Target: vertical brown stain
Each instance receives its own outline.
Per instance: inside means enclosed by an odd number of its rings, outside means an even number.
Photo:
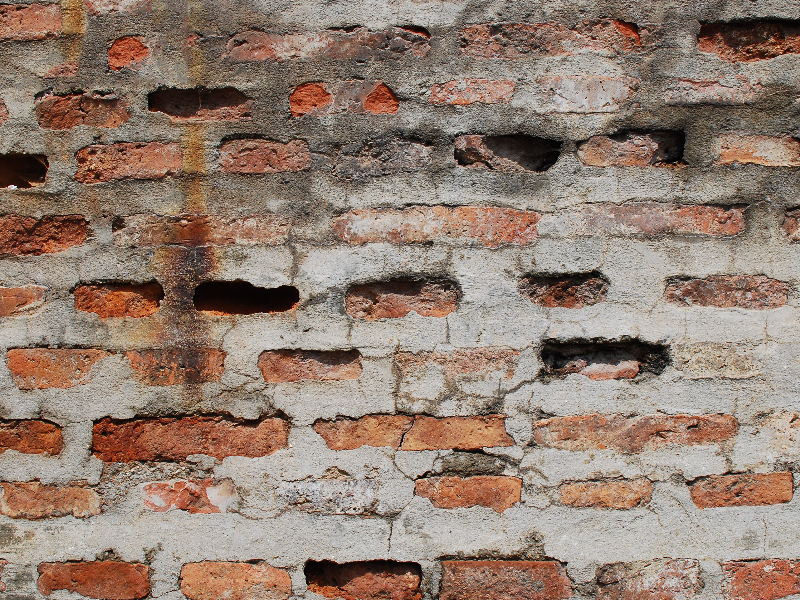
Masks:
[[[83,35],[86,30],[86,26],[87,18],[85,5],[83,0],[61,0],[62,24],[62,33],[65,35]],[[70,60],[77,57],[69,56]]]

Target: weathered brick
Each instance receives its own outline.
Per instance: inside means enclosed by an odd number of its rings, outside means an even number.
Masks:
[[[630,509],[645,505],[651,501],[653,486],[651,482],[644,478],[633,480],[590,481],[569,483],[561,485],[559,489],[560,500],[563,505],[580,508]]]
[[[246,121],[252,117],[252,100],[240,91],[232,87],[213,89],[199,87],[190,89],[183,89],[167,88],[156,90],[148,95],[148,104],[150,112],[161,112],[167,114],[172,122],[197,122]]]
[[[448,417],[440,418],[424,416],[416,416],[412,428],[404,435],[400,450],[409,450],[413,451],[449,449],[464,450],[479,450],[485,447],[514,446],[514,440],[506,433],[505,424],[505,415],[490,415],[486,416],[462,417]]]
[[[472,79],[453,80],[445,83],[435,84],[430,88],[429,102],[440,105],[468,105],[476,103],[487,104],[509,104],[515,91],[515,82],[507,79],[499,80],[481,79]]]
[[[546,112],[587,114],[594,113],[608,113],[617,111],[623,103],[630,99],[638,88],[639,80],[631,77],[613,77],[585,74],[581,75],[557,76],[543,76],[536,79],[535,108]]]
[[[2,573],[5,566],[8,565],[8,561],[4,559],[0,558],[0,576],[2,576]],[[5,592],[6,590],[6,584],[0,578],[0,593]]]
[[[346,179],[363,179],[401,173],[412,173],[425,168],[431,163],[430,153],[431,149],[428,145],[408,140],[389,138],[383,138],[349,143],[344,145],[338,155],[333,170],[335,176]]]
[[[40,593],[48,595],[57,590],[66,590],[79,593],[83,596],[104,600],[135,600],[146,597],[150,592],[150,586],[147,565],[142,564],[111,561],[43,563],[38,566],[39,577],[37,586]]]
[[[335,450],[352,450],[363,446],[390,447],[396,450],[400,447],[404,435],[410,430],[413,423],[413,417],[402,415],[368,415],[358,419],[340,418],[334,421],[317,421],[312,428],[323,438],[330,449]]]
[[[310,83],[302,84],[293,91],[289,98],[291,114],[296,117],[326,115],[350,111],[358,113],[387,114],[394,114],[398,111],[399,103],[393,91],[383,81],[367,80],[353,80],[333,83]]]
[[[61,9],[58,4],[6,4],[0,5],[0,41],[27,41],[42,40],[60,35],[62,30],[62,20]]]
[[[166,216],[139,214],[119,218],[114,222],[113,229],[114,242],[117,246],[140,247],[152,247],[166,245],[196,246],[253,245],[283,245],[288,239],[290,225],[284,218],[277,215],[268,214],[229,218],[211,215],[192,215]]]
[[[285,570],[275,568],[263,561],[254,563],[234,562],[207,562],[187,563],[181,568],[180,581],[181,592],[191,600],[218,600],[222,598],[229,600],[286,600],[292,593],[291,578]]]
[[[58,78],[62,77],[67,78],[73,78],[77,76],[79,66],[77,62],[73,61],[68,61],[63,63],[55,65],[48,70],[45,77],[52,78]]]
[[[788,300],[789,284],[761,275],[716,275],[703,278],[668,278],[664,296],[668,302],[682,305],[724,308],[764,309],[776,308],[785,305]]]
[[[261,371],[265,381],[273,383],[280,382],[293,382],[307,380],[329,381],[358,379],[362,374],[361,355],[357,350],[341,351],[276,350],[263,352],[258,358],[258,366]]]
[[[29,285],[25,286],[13,288],[0,287],[0,317],[19,316],[32,313],[40,308],[43,304],[47,288],[40,286]]]
[[[648,236],[677,235],[732,236],[744,231],[745,223],[744,208],[739,206],[729,207],[706,205],[679,205],[651,202],[642,202],[619,205],[597,204],[588,205],[577,211],[570,211],[552,216],[543,217],[539,226],[543,233],[553,231],[561,235],[568,233],[585,236],[599,236],[604,235],[617,236],[640,235]]]
[[[42,454],[59,455],[63,447],[62,431],[60,426],[43,420],[8,420],[0,419],[0,453],[11,450],[26,454]]]
[[[795,242],[800,241],[800,209],[790,209],[785,212],[784,221],[782,227],[791,242]]]
[[[370,561],[339,564],[330,561],[306,562],[305,573],[309,591],[327,598],[342,598],[346,600],[421,600],[422,596],[419,588],[421,580],[421,569],[416,563],[388,561]]]
[[[740,343],[724,343],[702,342],[690,344],[671,344],[670,349],[672,360],[672,365],[683,377],[691,379],[746,379],[760,375],[759,363],[750,356],[747,347]]]
[[[211,478],[203,480],[182,480],[171,483],[163,482],[157,482],[149,483],[143,486],[143,501],[145,507],[159,513],[174,510],[184,510],[192,514],[205,514],[226,512],[229,506],[238,499],[235,485],[227,479],[215,484]]]
[[[25,390],[57,388],[63,389],[88,383],[91,378],[91,370],[98,361],[111,355],[107,351],[91,349],[60,349],[32,348],[30,349],[10,349],[7,353],[7,364],[14,383],[18,388]]]
[[[486,169],[508,173],[539,172],[548,170],[559,159],[561,143],[556,141],[523,135],[486,136],[474,135],[459,136],[455,141],[454,157],[460,166],[476,169]]]
[[[492,560],[459,561],[443,560],[442,565],[443,571],[441,585],[440,600],[471,600],[478,598],[485,600],[562,600],[570,597],[572,585],[562,564],[555,561]]]
[[[96,16],[100,16],[112,14],[146,14],[152,12],[151,0],[84,0],[86,6],[89,14]]]
[[[765,166],[786,167],[800,167],[800,139],[786,136],[746,135],[731,133],[720,137],[720,155],[719,164],[756,164]]]
[[[117,180],[136,179],[161,179],[178,175],[181,171],[182,157],[180,143],[150,142],[120,142],[108,145],[94,144],[79,150],[75,156],[79,167],[74,178],[81,183],[99,183]]]
[[[577,146],[577,155],[583,165],[587,166],[608,167],[612,166],[623,167],[637,167],[658,166],[678,163],[682,159],[684,142],[682,133],[665,131],[645,133],[628,132],[610,136],[595,136]]]
[[[786,54],[800,53],[800,23],[796,21],[762,20],[764,21],[746,21],[734,23],[702,23],[697,39],[699,51],[717,54],[720,58],[729,62],[747,62],[770,59]]]
[[[35,110],[40,126],[46,129],[58,130],[76,127],[81,125],[105,128],[115,128],[127,122],[129,118],[129,114],[126,101],[114,94],[85,93],[80,94],[57,95],[50,93],[36,99]]]
[[[597,600],[689,600],[699,594],[703,586],[700,576],[699,561],[692,559],[666,559],[640,563],[619,563],[598,567],[596,576],[598,584]]]
[[[79,487],[44,486],[39,482],[22,483],[0,483],[2,490],[0,497],[0,514],[17,519],[36,519],[60,517],[70,515],[80,518],[88,517],[99,514],[101,502],[96,492],[90,489]]]
[[[0,127],[7,121],[9,116],[9,112],[7,107],[5,103],[1,98],[0,101]]]
[[[159,461],[181,461],[194,454],[205,454],[221,460],[227,456],[257,457],[269,455],[287,446],[289,427],[287,422],[278,418],[266,418],[259,421],[235,421],[221,417],[197,417],[137,419],[129,421],[117,421],[107,418],[95,423],[93,429],[93,454],[104,462]]]
[[[590,52],[609,54],[618,54],[632,51],[642,46],[637,25],[613,19],[602,19],[580,22],[573,29],[557,22],[543,23],[492,23],[465,27],[460,32],[461,52],[474,57],[515,59],[522,58],[535,58],[547,56],[562,56]]]
[[[347,292],[345,306],[347,314],[354,318],[373,320],[388,318],[401,318],[412,312],[425,317],[443,317],[453,312],[457,308],[459,296],[458,288],[450,281],[395,279],[387,281],[354,285]]]
[[[404,209],[356,209],[333,221],[333,232],[346,243],[357,245],[373,242],[390,242],[395,244],[450,243],[462,245],[482,245],[492,249],[506,245],[529,246],[538,240],[536,225],[540,218],[539,212],[493,207],[474,207],[416,206]]]
[[[81,245],[86,241],[89,231],[89,222],[81,215],[46,216],[39,219],[8,214],[0,217],[0,255],[37,255],[60,252],[72,247]]]
[[[95,313],[103,319],[117,317],[127,317],[138,318],[151,316],[157,312],[164,295],[163,288],[156,282],[141,284],[111,283],[103,284],[87,284],[79,285],[73,292],[75,309],[81,311]]]
[[[605,301],[609,283],[599,275],[591,274],[581,274],[579,275],[547,275],[539,276],[533,275],[522,279],[519,286],[520,292],[535,304],[550,308],[569,308],[578,309]]]
[[[455,477],[438,477],[416,480],[415,485],[415,494],[429,499],[435,507],[448,509],[480,506],[490,508],[500,513],[509,508],[520,501],[521,497],[522,480],[516,477],[494,476],[476,476],[467,478]]]
[[[757,80],[753,83],[744,75],[740,75],[717,80],[698,80],[679,78],[672,81],[665,93],[665,102],[669,105],[686,106],[703,105],[730,106],[745,105],[754,102],[758,94],[763,91],[763,85]]]
[[[126,68],[137,70],[141,68],[151,56],[150,48],[146,44],[144,38],[140,36],[126,36],[117,39],[111,44],[108,50],[108,60],[109,68],[114,71],[118,71]]]
[[[725,600],[774,600],[788,596],[800,594],[800,561],[793,561],[781,559],[769,559],[750,562],[739,561],[722,563],[724,577],[722,589]]]
[[[375,511],[379,501],[378,494],[379,486],[377,481],[370,479],[359,480],[345,479],[318,479],[282,482],[279,486],[277,493],[290,505],[298,507],[310,513],[341,514],[353,515],[370,513]]]
[[[737,433],[738,421],[730,415],[670,415],[658,414],[627,418],[620,415],[594,415],[558,417],[536,422],[534,426],[534,439],[538,445],[573,451],[611,449],[626,453],[635,453],[671,445],[686,445],[709,444],[727,441]]]
[[[311,166],[311,159],[307,143],[301,140],[294,140],[284,143],[262,139],[234,139],[223,143],[220,150],[219,167],[223,172],[245,174],[262,174],[284,172],[296,172],[308,170]]]
[[[382,31],[371,31],[362,26],[352,31],[329,31],[284,34],[250,30],[237,34],[228,41],[226,58],[236,62],[257,61],[280,61],[300,59],[355,60],[398,58],[407,56],[420,57],[426,56],[430,50],[429,35],[416,28],[391,27]]]
[[[791,472],[781,472],[777,473],[720,475],[710,476],[693,483],[689,487],[691,497],[696,506],[700,508],[708,508],[732,506],[747,506],[770,505],[791,502],[793,495],[793,478]]]
[[[159,385],[198,384],[219,381],[224,371],[225,352],[217,349],[201,348],[188,349],[178,348],[174,349],[155,349],[126,352],[131,367],[141,381],[149,385]]]
[[[488,348],[460,348],[450,352],[400,352],[395,355],[394,361],[403,379],[419,375],[423,376],[431,367],[440,370],[445,377],[450,378],[467,374],[484,374],[501,372],[504,379],[509,379],[513,377],[519,351],[506,348],[486,347]]]

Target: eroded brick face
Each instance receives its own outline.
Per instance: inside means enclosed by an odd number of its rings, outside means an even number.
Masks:
[[[490,508],[500,513],[520,501],[522,483],[520,479],[512,477],[490,476],[477,476],[468,478],[452,477],[439,477],[417,480],[415,486],[415,494],[429,499],[436,508],[464,508],[479,506]]]
[[[66,590],[79,593],[84,596],[101,600],[136,600],[149,595],[150,589],[147,566],[142,564],[108,561],[88,562],[43,563],[39,565],[38,590],[44,595],[49,595],[58,590]]]
[[[289,427],[285,420],[268,418],[255,422],[251,421],[239,422],[221,417],[186,417],[174,418],[138,419],[130,421],[116,421],[106,418],[94,423],[92,449],[94,455],[104,462],[128,462],[136,460],[184,460],[192,454],[204,454],[220,459],[230,456],[267,456],[286,446],[289,435]]]
[[[291,382],[308,380],[329,381],[358,379],[362,373],[361,356],[358,351],[315,351],[293,350],[278,350],[263,352],[259,358],[258,365],[266,382]]]
[[[721,136],[719,164],[754,164],[773,167],[800,167],[800,139],[787,136],[743,135],[734,133]]]
[[[513,96],[515,88],[515,82],[507,79],[501,80],[478,79],[455,80],[433,85],[430,90],[429,101],[434,104],[447,105],[468,105],[476,103],[487,104],[506,104],[510,102]]]
[[[710,508],[728,506],[753,506],[778,504],[790,502],[793,496],[793,481],[792,474],[788,472],[780,473],[754,474],[744,474],[713,476],[703,479],[690,485],[690,492],[693,502],[700,508]]]
[[[309,590],[327,598],[336,598],[374,600],[419,600],[423,597],[420,591],[421,573],[419,566],[415,564],[390,561],[373,561],[339,564],[329,561],[307,563],[305,570]]]
[[[637,480],[627,481],[592,481],[571,483],[562,485],[559,490],[561,504],[578,508],[587,508],[630,509],[647,504],[652,496],[653,486],[649,480],[642,478]]]
[[[63,447],[62,431],[61,427],[53,423],[41,420],[0,420],[0,453],[11,450],[26,454],[43,454],[58,455]]]
[[[17,215],[8,214],[0,217],[0,255],[36,255],[61,252],[71,247],[82,245],[87,239],[89,232],[89,223],[85,217],[77,215],[55,216],[47,216],[39,219]]]
[[[184,384],[198,384],[219,381],[224,371],[225,352],[214,349],[151,349],[153,350],[130,351],[126,353],[131,367],[141,381],[148,385],[161,386]]]
[[[291,576],[284,570],[275,568],[264,562],[249,563],[225,562],[209,562],[188,563],[182,567],[180,577],[181,592],[191,600],[216,600],[221,597],[233,600],[250,600],[256,598],[266,598],[270,600],[284,600],[292,594]]]
[[[772,600],[800,593],[800,562],[792,560],[770,559],[750,562],[727,562],[722,564],[723,571],[725,578],[723,582],[723,595],[726,600]]]
[[[699,51],[716,54],[721,58],[729,62],[748,62],[771,59],[786,54],[800,53],[800,24],[784,21],[763,20],[765,21],[748,21],[737,23],[706,23],[702,24],[697,40]]]
[[[440,598],[444,600],[467,600],[478,596],[490,600],[556,600],[570,598],[572,585],[563,566],[558,562],[550,561],[494,560],[453,561],[447,560],[442,562],[443,569]]]
[[[150,58],[151,52],[143,37],[139,36],[127,36],[116,39],[108,49],[108,63],[111,70],[118,71],[125,68],[138,69]]]
[[[128,121],[129,115],[126,101],[112,94],[107,95],[93,94],[74,94],[62,96],[50,94],[38,99],[36,105],[36,113],[41,127],[55,130],[68,129],[82,125],[93,127],[110,128],[116,128]]]
[[[330,83],[309,83],[298,86],[292,93],[289,99],[291,114],[296,117],[325,115],[351,111],[357,113],[386,114],[393,114],[398,111],[399,103],[393,91],[382,81],[359,80]]]
[[[532,276],[524,278],[520,284],[520,291],[535,304],[550,308],[572,308],[576,309],[594,305],[605,300],[609,285],[607,281],[599,276],[587,275],[563,276]]]
[[[42,40],[60,35],[62,28],[61,10],[59,4],[33,4],[5,4],[0,7],[0,41],[12,40],[17,41],[25,41]]]
[[[255,174],[305,171],[311,166],[310,154],[306,142],[299,140],[283,143],[259,139],[225,141],[221,147],[219,163],[222,171],[230,173]]]
[[[597,600],[636,600],[644,598],[668,598],[678,600],[689,600],[699,594],[703,588],[700,576],[699,561],[692,559],[668,559],[634,564],[617,563],[597,568],[597,580],[599,587]]]
[[[91,369],[99,361],[111,355],[107,352],[102,350],[88,349],[55,349],[36,348],[32,349],[10,349],[7,354],[7,363],[15,385],[19,388],[25,390],[56,388],[67,388],[88,383],[91,377]]]
[[[45,297],[46,287],[30,285],[14,288],[0,288],[0,317],[19,316],[32,313],[42,306]]]
[[[283,218],[276,215],[256,215],[238,218],[227,218],[210,215],[165,216],[141,214],[120,218],[114,225],[114,243],[119,246],[136,247],[155,247],[165,245],[174,245],[194,247],[199,246],[251,245],[274,245],[286,242],[290,228],[288,222]]]
[[[14,519],[38,519],[60,517],[68,515],[81,518],[89,517],[100,513],[101,500],[95,491],[81,487],[65,487],[46,485],[36,482],[24,483],[0,483],[2,490],[0,497],[0,513]]]
[[[136,284],[111,283],[107,284],[91,284],[78,286],[73,292],[76,310],[98,314],[103,319],[114,317],[126,317],[139,318],[151,316],[157,312],[164,295],[162,287],[158,283]]]
[[[785,305],[788,299],[789,284],[761,275],[745,276],[747,275],[729,276],[722,275],[703,278],[678,278],[669,280],[665,290],[665,299],[671,303],[689,306],[707,306],[721,308],[770,309]]]
[[[514,444],[513,439],[506,433],[504,419],[502,415],[492,415],[483,417],[450,417],[440,418],[421,416],[416,417],[412,427],[403,439],[401,450],[436,450],[443,449],[476,450],[486,447],[509,446]]]
[[[224,480],[216,484],[210,479],[204,480],[183,480],[172,483],[162,482],[155,482],[144,485],[143,490],[143,501],[146,508],[159,513],[174,510],[184,510],[191,514],[205,514],[226,512],[228,508],[237,498],[236,488],[230,480]]]
[[[443,317],[456,310],[459,294],[457,287],[450,282],[442,281],[408,280],[397,279],[384,282],[379,282],[356,285],[349,289],[346,298],[346,313],[352,317],[370,320],[404,317],[412,312],[424,317]]]
[[[314,429],[325,441],[330,449],[337,450],[349,450],[358,448],[362,446],[390,447],[396,450],[400,447],[404,435],[411,429],[414,418],[402,415],[368,415],[357,419],[340,419],[333,421],[319,421],[314,424]]]
[[[78,151],[76,157],[78,168],[75,178],[79,182],[88,184],[130,179],[159,179],[176,176],[181,171],[182,158],[180,145],[176,143],[154,142],[122,142],[109,145],[92,145]]]

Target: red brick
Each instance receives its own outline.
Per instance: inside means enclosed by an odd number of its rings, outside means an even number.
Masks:
[[[509,104],[515,91],[515,83],[511,80],[469,79],[461,79],[433,85],[430,90],[429,102],[440,105],[468,105],[476,103],[489,104]]]
[[[3,492],[0,498],[0,513],[11,518],[34,519],[51,518],[71,515],[80,518],[88,517],[99,514],[101,502],[97,493],[90,489],[79,487],[68,487],[44,486],[38,481],[28,483],[0,483]]]
[[[414,28],[391,27],[382,31],[372,31],[361,27],[351,31],[327,31],[285,34],[256,31],[247,31],[237,34],[228,42],[226,58],[237,62],[256,61],[280,61],[309,58],[332,60],[400,58],[406,56],[422,57],[427,55],[430,49],[429,35]]]
[[[413,421],[413,417],[402,415],[369,415],[356,419],[340,418],[334,421],[317,421],[312,428],[323,438],[330,449],[335,450],[352,450],[363,446],[390,447],[396,450],[400,447],[403,437],[411,428]]]
[[[722,563],[723,572],[725,578],[723,582],[723,597],[727,600],[774,600],[792,595],[800,594],[800,562],[781,559],[769,559],[751,562],[730,562]]]
[[[180,348],[173,349],[155,349],[127,352],[126,355],[132,368],[141,381],[149,385],[159,385],[198,384],[219,381],[224,371],[225,352],[217,349],[201,348],[188,349]]]
[[[663,298],[671,303],[694,306],[725,308],[764,309],[775,308],[785,305],[788,300],[789,284],[761,275],[739,275],[735,276],[720,275],[694,279],[682,278],[668,280]]]
[[[296,172],[308,170],[311,166],[311,160],[307,142],[300,140],[293,140],[287,143],[278,142],[261,139],[235,139],[223,143],[220,150],[219,167],[223,172],[245,174],[259,174],[285,172]]]
[[[108,561],[88,562],[44,563],[39,565],[38,591],[44,595],[48,595],[57,590],[66,590],[79,593],[83,596],[104,600],[135,600],[147,596],[150,592],[148,573],[148,567],[143,564]]]
[[[9,114],[6,104],[0,98],[0,127],[8,120]]]
[[[487,416],[461,417],[448,417],[440,418],[424,416],[416,416],[412,427],[403,438],[401,449],[411,451],[449,449],[460,450],[479,450],[485,447],[514,446],[514,441],[505,431],[505,415],[489,415]]]
[[[474,169],[487,169],[507,173],[541,172],[547,170],[558,160],[561,150],[561,142],[524,135],[485,136],[477,135],[465,135],[457,138],[454,143],[454,157],[458,165]]]
[[[135,70],[139,69],[147,62],[151,55],[150,48],[146,45],[143,37],[139,36],[127,36],[116,39],[108,49],[108,60],[109,68],[114,71],[118,71],[127,68]]]
[[[60,252],[74,246],[82,245],[87,240],[89,229],[89,222],[82,216],[76,215],[54,216],[45,216],[39,219],[8,214],[0,217],[0,255],[37,255]]]
[[[213,89],[200,87],[189,89],[181,89],[169,88],[156,90],[148,95],[148,103],[150,112],[161,112],[167,114],[172,122],[200,122],[245,121],[250,120],[252,116],[252,100],[240,91],[232,87]]]
[[[51,93],[36,99],[35,110],[40,126],[46,129],[57,130],[73,128],[81,125],[105,128],[115,128],[127,122],[129,118],[129,112],[125,101],[113,94],[79,94],[57,95]]]
[[[416,480],[415,485],[415,494],[429,499],[435,507],[448,509],[480,506],[490,508],[500,513],[509,508],[520,501],[521,497],[522,480],[516,477],[494,476],[476,476],[467,478],[455,477],[438,477]]]
[[[218,600],[222,598],[226,600],[285,600],[292,594],[291,579],[287,571],[275,568],[265,562],[247,563],[207,561],[182,565],[180,577],[181,592],[190,600]]]
[[[270,383],[312,380],[322,381],[351,380],[358,379],[362,374],[361,355],[357,350],[343,351],[272,350],[263,352],[259,357],[258,366],[265,380]]]
[[[152,12],[151,0],[84,0],[86,6],[89,14],[97,16],[113,14],[147,14]]]
[[[428,243],[433,242],[485,246],[489,248],[496,248],[506,245],[528,246],[534,244],[538,237],[536,225],[540,218],[538,212],[494,207],[452,207],[438,206],[432,207],[417,206],[404,209],[356,209],[333,221],[333,232],[346,243],[357,245],[373,242],[390,242],[396,244]]]
[[[270,455],[287,445],[289,429],[287,422],[277,418],[267,418],[260,421],[249,421],[239,422],[220,417],[198,417],[137,419],[129,421],[117,421],[107,418],[95,423],[93,429],[93,454],[104,462],[161,461],[181,461],[194,454],[204,454],[221,460],[229,456],[258,457]]]
[[[702,23],[697,40],[700,52],[717,54],[720,58],[729,62],[749,62],[769,59],[786,54],[800,53],[800,26],[797,22],[764,20],[735,23]]]
[[[370,561],[339,564],[328,561],[315,562],[310,560],[304,568],[309,591],[327,598],[341,598],[345,600],[421,600],[422,596],[419,588],[421,580],[421,570],[418,564],[389,561]]]
[[[605,301],[609,285],[602,277],[589,274],[587,275],[570,275],[532,276],[524,278],[520,284],[520,292],[535,304],[550,308],[563,308],[578,309]]]
[[[462,29],[460,35],[462,52],[468,55],[483,58],[499,58],[512,59],[551,56],[563,56],[588,52],[615,54],[630,52],[641,46],[640,36],[636,25],[612,19],[603,19],[591,21],[584,21],[571,28],[559,23],[495,23],[469,26]]]
[[[636,235],[654,236],[659,235],[689,235],[732,236],[743,232],[745,226],[744,207],[725,207],[706,205],[677,205],[648,202],[621,205],[595,204],[585,206],[581,210],[566,214],[564,227],[578,235],[611,235],[615,236]]]
[[[60,35],[62,30],[62,18],[60,6],[56,4],[5,4],[0,6],[0,41],[12,40],[17,41],[27,41],[42,40]]]
[[[384,82],[371,80],[352,80],[333,83],[308,83],[298,86],[289,97],[291,114],[296,117],[326,115],[349,111],[358,113],[387,114],[395,114],[400,106],[394,93]]]
[[[388,318],[401,318],[412,312],[425,317],[443,317],[456,310],[460,293],[454,284],[444,281],[407,280],[397,279],[388,281],[354,285],[348,290],[345,303],[346,311],[351,317],[372,320]]]
[[[78,171],[75,175],[75,180],[84,183],[100,183],[125,179],[161,179],[178,175],[181,169],[181,145],[177,143],[155,142],[121,142],[105,146],[101,144],[94,144],[78,151],[76,158],[78,162]]]
[[[62,431],[60,426],[41,420],[6,420],[0,419],[0,453],[11,450],[26,454],[42,454],[59,455],[63,447]]]
[[[424,374],[430,367],[437,367],[449,380],[460,375],[474,374],[483,375],[491,373],[502,372],[505,379],[512,379],[519,351],[503,348],[489,347],[487,348],[462,348],[449,352],[421,352],[417,353],[405,352],[396,353],[394,360],[402,379]]]
[[[649,480],[642,478],[634,480],[589,481],[569,483],[561,485],[559,489],[560,500],[563,505],[580,508],[630,509],[645,505],[651,501],[653,486]]]
[[[717,80],[696,80],[681,78],[673,80],[670,84],[665,94],[665,102],[669,105],[687,106],[700,105],[733,106],[750,104],[755,101],[758,94],[763,91],[763,85],[757,80],[753,83],[744,75],[739,75]]]
[[[25,390],[57,388],[64,389],[88,383],[91,378],[91,370],[98,361],[111,355],[107,351],[90,349],[59,349],[33,348],[31,349],[10,349],[7,353],[7,364],[14,383],[18,388]]]
[[[720,138],[721,147],[719,164],[756,164],[765,166],[786,167],[800,167],[800,139],[787,136],[743,135],[733,133],[725,135]]]
[[[562,600],[570,597],[572,585],[563,565],[555,561],[492,560],[459,561],[443,560],[442,565],[443,571],[441,585],[440,600],[473,600],[479,598],[483,600]]]
[[[683,157],[683,134],[676,132],[666,132],[636,133],[630,132],[612,136],[595,136],[579,145],[577,150],[578,158],[584,166],[611,167],[644,167],[678,163]]]
[[[573,451],[611,449],[626,453],[635,453],[671,445],[687,445],[708,444],[727,441],[736,434],[738,427],[737,419],[729,415],[669,415],[659,414],[627,418],[620,415],[595,415],[558,417],[536,422],[534,426],[534,439],[538,445]]]
[[[0,287],[0,317],[19,316],[32,313],[42,306],[47,288],[33,285],[28,285],[15,288],[8,288]]]
[[[146,484],[143,488],[144,507],[156,512],[160,513],[172,510],[184,510],[192,514],[205,514],[226,512],[228,507],[237,497],[236,488],[230,480],[223,480],[216,486],[211,478],[203,480],[183,480],[172,483],[156,482]]]
[[[152,247],[166,245],[196,246],[253,245],[281,245],[287,241],[290,227],[288,222],[282,217],[270,214],[226,218],[221,216],[205,215],[162,216],[156,215],[140,214],[119,218],[114,224],[113,230],[114,242],[116,246],[142,247]]]
[[[786,211],[783,225],[783,229],[791,242],[795,242],[800,241],[800,209],[792,209]]]
[[[109,283],[105,284],[87,284],[76,287],[73,293],[76,310],[98,314],[103,319],[115,317],[127,317],[138,318],[151,316],[157,312],[164,295],[161,285],[155,282],[142,284]]]
[[[643,565],[618,563],[604,566],[597,569],[598,592],[596,600],[689,600],[699,594],[704,586],[700,577],[699,561],[692,559],[666,559],[649,562]]]
[[[2,573],[4,568],[8,563],[9,562],[3,559],[0,559],[0,576],[2,576]],[[5,592],[6,590],[6,585],[0,578],[0,593]]]
[[[770,505],[791,502],[793,495],[793,478],[791,472],[778,472],[780,473],[717,475],[701,479],[689,486],[690,494],[695,505],[702,509],[707,508],[734,506],[751,506]]]

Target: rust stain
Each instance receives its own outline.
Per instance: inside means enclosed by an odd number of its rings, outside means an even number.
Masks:
[[[85,4],[83,0],[61,0],[62,22],[62,33],[65,35],[82,35],[85,33],[87,20]],[[69,55],[70,60],[74,58],[78,55]]]

